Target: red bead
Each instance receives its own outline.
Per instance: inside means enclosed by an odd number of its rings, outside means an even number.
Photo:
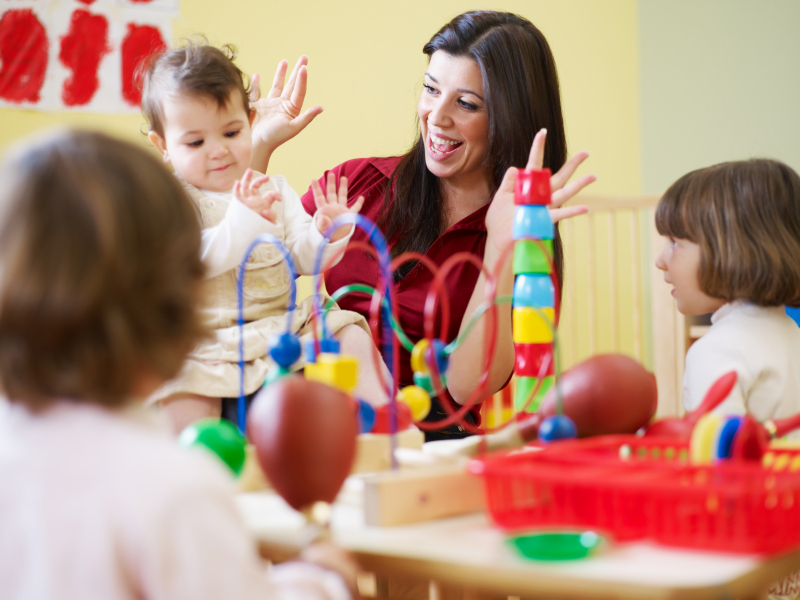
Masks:
[[[515,204],[520,205],[547,205],[551,204],[551,193],[550,182],[551,172],[548,168],[539,170],[518,170],[515,187]]]
[[[549,343],[539,343],[533,344],[525,343],[515,344],[515,373],[517,376],[530,377],[538,377],[542,362],[546,356],[550,359],[548,368],[543,376],[549,376],[554,374],[553,346]]]
[[[389,404],[375,408],[375,421],[371,433],[379,433],[386,434],[390,432],[389,423],[389,410],[390,406]],[[402,431],[410,427],[413,421],[412,414],[409,406],[401,402],[395,402],[397,413],[397,432]]]

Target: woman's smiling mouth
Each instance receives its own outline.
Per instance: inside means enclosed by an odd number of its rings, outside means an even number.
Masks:
[[[448,157],[455,153],[463,144],[463,142],[441,138],[433,134],[429,134],[429,143],[428,145],[432,156],[437,159],[443,159]]]

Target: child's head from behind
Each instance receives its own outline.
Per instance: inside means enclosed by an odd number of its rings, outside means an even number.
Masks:
[[[724,163],[688,173],[673,184],[662,197],[656,212],[656,225],[659,233],[670,238],[656,265],[666,272],[665,278],[672,283],[679,310],[685,314],[701,314],[715,310],[724,303],[739,300],[763,306],[800,305],[800,177],[786,165],[775,160],[755,159]]]
[[[31,144],[5,160],[0,175],[4,184],[0,194],[0,387],[11,400],[39,408],[53,399],[64,398],[113,406],[123,404],[140,390],[142,381],[162,381],[177,374],[187,353],[205,334],[195,302],[204,271],[199,253],[200,231],[196,209],[174,177],[145,149],[95,133],[65,132]]]
[[[222,50],[206,44],[189,41],[182,47],[164,53],[152,62],[144,77],[142,110],[150,125],[149,138],[158,149],[165,161],[171,163],[179,176],[196,187],[220,192],[229,191],[250,165],[252,154],[252,145],[250,133],[251,113],[243,74],[233,62],[234,50],[226,45]]]

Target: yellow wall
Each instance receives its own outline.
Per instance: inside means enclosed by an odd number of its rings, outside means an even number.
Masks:
[[[301,135],[275,154],[269,171],[284,174],[297,191],[305,191],[310,180],[343,160],[362,156],[400,154],[409,146],[415,135],[415,105],[426,63],[421,47],[446,21],[476,4],[459,0],[407,0],[393,3],[362,0],[312,0],[302,3],[271,3],[242,0],[224,5],[208,0],[182,0],[182,13],[174,28],[176,39],[200,31],[216,44],[233,43],[240,49],[238,63],[248,74],[259,71],[268,86],[279,60],[286,57],[292,65],[301,52],[310,56],[308,105],[321,104],[326,111]],[[634,194],[640,191],[637,10],[636,0],[510,0],[486,3],[482,8],[513,11],[530,19],[544,32],[552,47],[558,65],[570,150],[590,150],[590,164],[581,172],[595,172],[599,179],[591,191],[596,194]],[[138,131],[143,119],[134,115],[116,116],[49,114],[0,109],[0,148],[32,131],[60,124],[97,127],[146,143]],[[586,289],[568,286],[568,300],[579,302]],[[582,276],[584,264],[569,265],[573,284]],[[585,346],[569,355],[586,355]],[[565,332],[577,324],[564,321]],[[600,305],[600,315],[611,307]]]

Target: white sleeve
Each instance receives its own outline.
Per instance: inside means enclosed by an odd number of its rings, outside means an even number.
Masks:
[[[683,381],[683,405],[688,412],[699,406],[710,388],[719,377],[733,370],[737,371],[737,381],[726,400],[721,403],[714,412],[729,415],[744,415],[747,411],[746,397],[754,379],[743,355],[724,340],[715,338],[710,331],[692,345],[687,353]]]
[[[232,598],[239,600],[350,600],[350,594],[343,580],[336,573],[306,563],[290,563],[267,571],[258,556],[254,542],[249,538],[229,491],[208,486],[204,488],[195,488],[163,511],[153,526],[141,575],[142,596],[156,600],[220,600]]]
[[[270,233],[280,238],[281,228],[261,216],[236,199],[232,198],[224,218],[217,226],[203,229],[201,244],[201,258],[206,268],[206,278],[214,277],[239,266],[249,245],[255,237],[263,233]]]
[[[293,258],[298,275],[313,275],[317,253],[324,240],[322,233],[317,229],[315,221],[305,210],[298,195],[288,184],[283,176],[272,176],[271,180],[281,192],[284,215],[285,244]],[[323,265],[336,252],[347,244],[355,228],[349,234],[341,239],[327,245],[323,257]]]

